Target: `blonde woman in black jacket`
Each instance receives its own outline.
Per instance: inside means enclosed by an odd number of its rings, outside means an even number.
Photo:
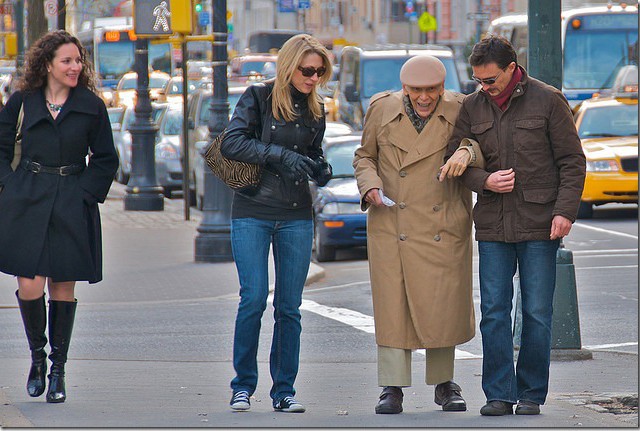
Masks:
[[[268,273],[269,250],[272,245],[275,264],[274,327],[270,358],[270,368],[273,384],[270,393],[274,409],[283,412],[305,412],[304,406],[295,399],[294,381],[298,372],[301,328],[299,307],[311,257],[313,230],[311,198],[308,183],[309,177],[322,186],[331,178],[330,168],[323,159],[321,144],[325,128],[324,109],[316,89],[319,84],[325,84],[331,76],[331,63],[326,48],[310,35],[298,35],[288,40],[278,54],[276,80],[252,86],[241,96],[230,122],[227,135],[221,147],[223,155],[232,159],[261,164],[264,168],[260,188],[252,195],[236,193],[233,199],[231,233],[233,254],[240,280],[240,300],[235,326],[233,361],[236,375],[231,384],[233,393],[230,405],[233,410],[248,410],[257,384],[257,353],[261,318],[266,306],[269,288]]]
[[[45,333],[47,321],[44,288],[47,283],[50,298],[48,320],[51,367],[46,402],[63,403],[66,398],[64,372],[76,309],[74,290],[76,281],[98,282],[102,279],[101,228],[97,203],[105,200],[118,165],[109,119],[105,105],[94,92],[93,73],[79,40],[62,29],[46,34],[33,44],[26,56],[26,65],[16,93],[12,95],[0,113],[0,248],[0,271],[17,277],[18,287],[17,296],[32,356],[32,364],[27,383],[27,391],[31,397],[41,396],[45,389],[47,339]],[[21,161],[14,173],[11,167],[18,116],[21,106],[24,113]],[[90,151],[91,155],[87,167],[84,160]]]

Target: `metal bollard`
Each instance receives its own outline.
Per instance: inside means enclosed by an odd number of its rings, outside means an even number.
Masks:
[[[572,252],[564,247],[562,241],[556,255],[556,283],[553,301],[551,359],[560,361],[581,360],[592,359],[592,353],[588,350],[582,348],[581,341],[575,270]],[[514,349],[518,350],[520,346],[522,326],[521,298],[518,274],[514,279],[514,291],[516,295],[513,333]]]

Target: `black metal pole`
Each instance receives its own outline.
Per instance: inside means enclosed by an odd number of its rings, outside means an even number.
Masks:
[[[135,108],[135,120],[130,129],[132,140],[132,164],[130,180],[126,189],[126,194],[124,200],[124,209],[138,211],[162,211],[164,207],[163,188],[157,184],[155,169],[155,143],[158,127],[152,120],[152,110],[149,92],[148,43],[148,39],[139,38],[136,42],[134,67],[137,73],[137,100]]]
[[[183,101],[183,118],[182,141],[182,148],[181,146],[183,162],[183,188],[184,210],[184,216],[185,220],[190,220],[190,174],[189,157],[190,159],[188,140],[188,114],[187,109],[188,103],[188,91],[187,42],[188,41],[184,40],[181,42],[182,60],[181,68],[183,79],[182,95]]]
[[[203,218],[197,229],[198,233],[195,239],[195,262],[219,262],[232,261],[230,226],[233,192],[207,169],[205,169],[203,210]],[[213,9],[213,33],[214,37],[213,48],[213,100],[211,106],[211,114],[208,126],[211,140],[220,134],[228,124],[229,113],[227,71],[227,23],[226,18],[227,0],[214,0]]]
[[[21,70],[24,63],[25,41],[24,11],[24,0],[16,0],[14,7],[15,14],[16,34],[17,51],[16,68],[20,74]]]

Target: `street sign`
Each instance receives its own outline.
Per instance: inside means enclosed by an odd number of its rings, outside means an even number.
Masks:
[[[310,0],[298,0],[298,9],[310,9]]]
[[[476,21],[486,21],[490,19],[490,13],[481,12],[479,13],[467,13],[467,20]]]
[[[205,26],[211,23],[211,17],[209,12],[207,11],[203,11],[199,13],[199,17],[198,18],[200,27],[201,26]]]
[[[150,36],[171,36],[173,32],[171,28],[170,22],[171,13],[170,0],[134,0],[134,8],[133,12],[134,22],[134,30],[137,35]]]
[[[425,11],[421,15],[418,19],[418,26],[421,32],[436,31],[438,27],[437,24],[437,19],[432,15]]]

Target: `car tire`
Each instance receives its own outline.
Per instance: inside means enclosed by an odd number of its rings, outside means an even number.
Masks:
[[[577,217],[579,219],[589,219],[593,217],[593,206],[594,205],[589,202],[587,202],[581,201],[579,207]]]
[[[316,261],[321,262],[334,261],[336,252],[335,248],[333,247],[322,244],[320,237],[318,233],[317,229],[315,230],[314,239],[315,250],[316,256]]]

